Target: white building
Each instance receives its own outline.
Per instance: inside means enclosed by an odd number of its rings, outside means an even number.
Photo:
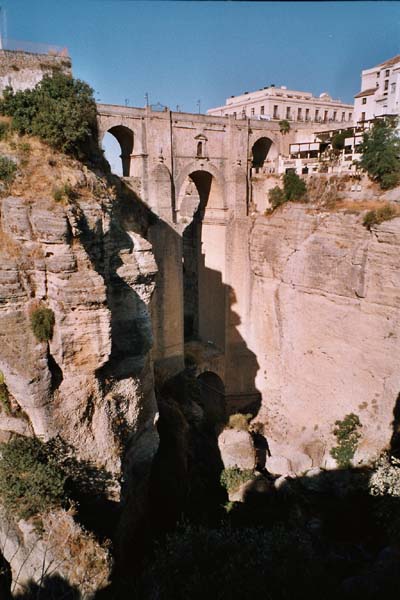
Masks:
[[[318,97],[313,97],[311,93],[292,90],[288,90],[286,86],[276,87],[272,85],[253,92],[247,92],[238,96],[232,96],[226,100],[226,105],[207,110],[207,114],[215,116],[223,116],[232,115],[236,118],[254,118],[270,120],[281,120],[313,122],[353,122],[353,106],[331,98],[327,93],[323,93]]]
[[[400,55],[399,55],[374,67],[362,71],[361,78],[361,91],[355,96],[354,113],[355,122],[367,121],[381,115],[400,115]]]

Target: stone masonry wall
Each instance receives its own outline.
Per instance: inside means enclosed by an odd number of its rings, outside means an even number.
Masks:
[[[71,61],[68,57],[48,54],[36,54],[19,51],[0,50],[0,95],[7,86],[11,86],[16,91],[34,87],[42,79],[45,74],[50,74],[59,69],[65,73],[71,73]]]

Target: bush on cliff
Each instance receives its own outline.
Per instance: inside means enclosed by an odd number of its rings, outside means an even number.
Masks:
[[[335,428],[333,432],[337,441],[337,446],[332,448],[330,452],[331,456],[335,459],[340,469],[341,468],[349,468],[358,445],[358,441],[361,436],[358,430],[362,427],[359,417],[353,413],[346,415],[343,420],[337,420],[335,423]]]
[[[361,168],[367,172],[371,179],[377,182],[382,189],[389,189],[399,184],[400,180],[400,140],[396,126],[396,120],[378,120],[374,124],[370,131],[364,134],[360,150],[362,157],[359,164]]]
[[[34,334],[38,341],[48,341],[52,338],[55,320],[54,314],[52,310],[48,308],[44,307],[38,307],[33,310],[30,316],[31,327]]]
[[[283,179],[284,192],[286,200],[291,201],[297,201],[303,199],[307,191],[307,188],[305,183],[294,171],[290,171],[284,174]]]
[[[380,224],[385,221],[390,220],[397,216],[397,212],[394,206],[386,204],[380,208],[376,210],[368,211],[365,215],[363,220],[363,224],[366,228],[370,230],[372,226]]]
[[[36,514],[44,512],[56,506],[60,506],[65,498],[64,485],[66,477],[59,465],[55,461],[49,449],[48,445],[42,442],[37,438],[28,438],[19,436],[6,443],[0,444],[0,497],[5,508],[18,517],[26,519]]]
[[[305,196],[307,192],[307,187],[305,182],[294,172],[290,171],[283,176],[283,189],[278,186],[276,186],[269,191],[268,196],[272,209],[274,209],[288,201],[298,201],[305,200]]]
[[[93,90],[84,82],[64,74],[55,72],[52,76],[46,76],[38,83],[34,89],[14,92],[10,87],[6,88],[3,98],[0,102],[0,114],[12,116],[12,128],[20,133],[37,136],[54,148],[63,152],[83,159],[89,152],[91,139],[96,139],[97,122],[96,117],[96,106],[93,96]]]

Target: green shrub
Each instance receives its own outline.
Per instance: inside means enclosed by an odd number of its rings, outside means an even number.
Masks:
[[[5,183],[10,184],[14,179],[17,170],[17,166],[15,162],[5,156],[0,156],[0,180],[4,181]]]
[[[386,204],[380,208],[376,210],[368,211],[364,217],[363,221],[363,225],[369,229],[371,229],[372,226],[380,224],[385,221],[390,220],[397,216],[397,211],[391,204]]]
[[[41,513],[60,505],[65,497],[64,488],[65,476],[60,466],[56,464],[48,450],[48,446],[36,438],[27,438],[18,436],[7,443],[0,444],[0,497],[5,508],[20,518],[28,518],[36,514]]]
[[[38,341],[47,341],[52,338],[55,320],[53,311],[51,309],[43,307],[38,307],[32,311],[30,318],[31,326],[33,332]]]
[[[384,189],[388,189],[397,185],[399,181],[400,173],[400,140],[396,128],[396,120],[386,120],[377,120],[369,131],[364,134],[362,143],[360,147],[360,152],[362,156],[359,164],[362,169],[367,172],[371,179],[377,182]]]
[[[6,384],[4,375],[2,371],[0,371],[0,404],[2,408],[6,415],[10,415],[11,413],[11,406],[9,396],[8,389]]]
[[[332,586],[332,568],[323,568],[323,562],[313,545],[310,533],[294,527],[287,527],[277,524],[270,531],[263,527],[245,527],[235,528],[227,526],[213,528],[187,526],[167,536],[165,542],[157,546],[153,555],[138,577],[139,589],[129,597],[146,598],[159,598],[165,600],[202,600],[206,598],[222,600],[234,600],[254,598],[280,600],[291,600],[299,598],[332,598],[327,592]]]
[[[347,468],[351,466],[351,461],[353,458],[358,445],[358,441],[361,436],[358,430],[362,426],[358,416],[351,412],[350,414],[346,415],[342,421],[338,420],[335,423],[335,428],[333,432],[337,440],[338,445],[332,448],[330,452],[331,456],[335,459],[340,468]]]
[[[290,122],[286,119],[284,119],[279,121],[279,129],[281,134],[285,135],[290,132],[291,126],[290,127]]]
[[[250,469],[241,469],[236,466],[234,467],[226,468],[221,472],[220,481],[221,485],[226,488],[228,492],[236,491],[244,482],[251,481],[254,477],[254,471]]]
[[[252,418],[252,414],[235,413],[235,414],[230,415],[228,423],[228,428],[232,429],[248,431],[249,427],[249,422]]]
[[[12,127],[21,134],[36,135],[52,147],[61,151],[81,158],[88,154],[91,139],[95,139],[97,130],[96,111],[96,106],[93,96],[93,90],[85,83],[60,72],[56,72],[51,76],[45,76],[34,89],[14,92],[10,87],[4,91],[3,98],[0,102],[0,113],[12,117]]]
[[[57,202],[59,202],[65,199],[69,200],[73,200],[75,199],[77,195],[75,191],[69,183],[66,183],[61,186],[53,189],[53,199]]]
[[[274,209],[283,204],[286,200],[284,192],[279,186],[275,186],[275,187],[269,190],[268,195],[269,201],[271,205],[272,209]]]
[[[62,201],[64,197],[63,188],[54,188],[53,191],[53,199],[57,202],[58,202]]]
[[[374,514],[379,527],[388,537],[390,541],[398,544],[400,541],[400,460],[386,453],[375,462],[373,473],[369,481],[369,494],[375,497]]]
[[[337,151],[344,149],[345,139],[353,136],[352,130],[347,130],[339,133],[339,132],[333,135],[332,140],[332,148]]]
[[[305,182],[293,171],[288,171],[290,172],[284,174],[283,179],[284,189],[284,193],[286,200],[291,201],[301,200],[306,195],[307,189]]]
[[[382,175],[380,183],[380,187],[383,189],[391,189],[395,187],[399,184],[400,178],[400,173],[396,172],[391,172],[393,173],[386,173]]]
[[[6,139],[8,135],[10,130],[10,126],[9,123],[2,121],[0,121],[0,140],[2,140]]]

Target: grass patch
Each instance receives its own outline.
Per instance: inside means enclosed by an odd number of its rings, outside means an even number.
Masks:
[[[241,469],[236,466],[234,467],[226,468],[221,472],[220,481],[221,485],[229,492],[233,492],[237,490],[243,484],[248,481],[251,481],[254,477],[254,471],[250,469]]]
[[[249,422],[252,418],[252,414],[235,413],[235,414],[230,415],[228,423],[228,428],[233,429],[239,430],[248,431],[249,427]]]

